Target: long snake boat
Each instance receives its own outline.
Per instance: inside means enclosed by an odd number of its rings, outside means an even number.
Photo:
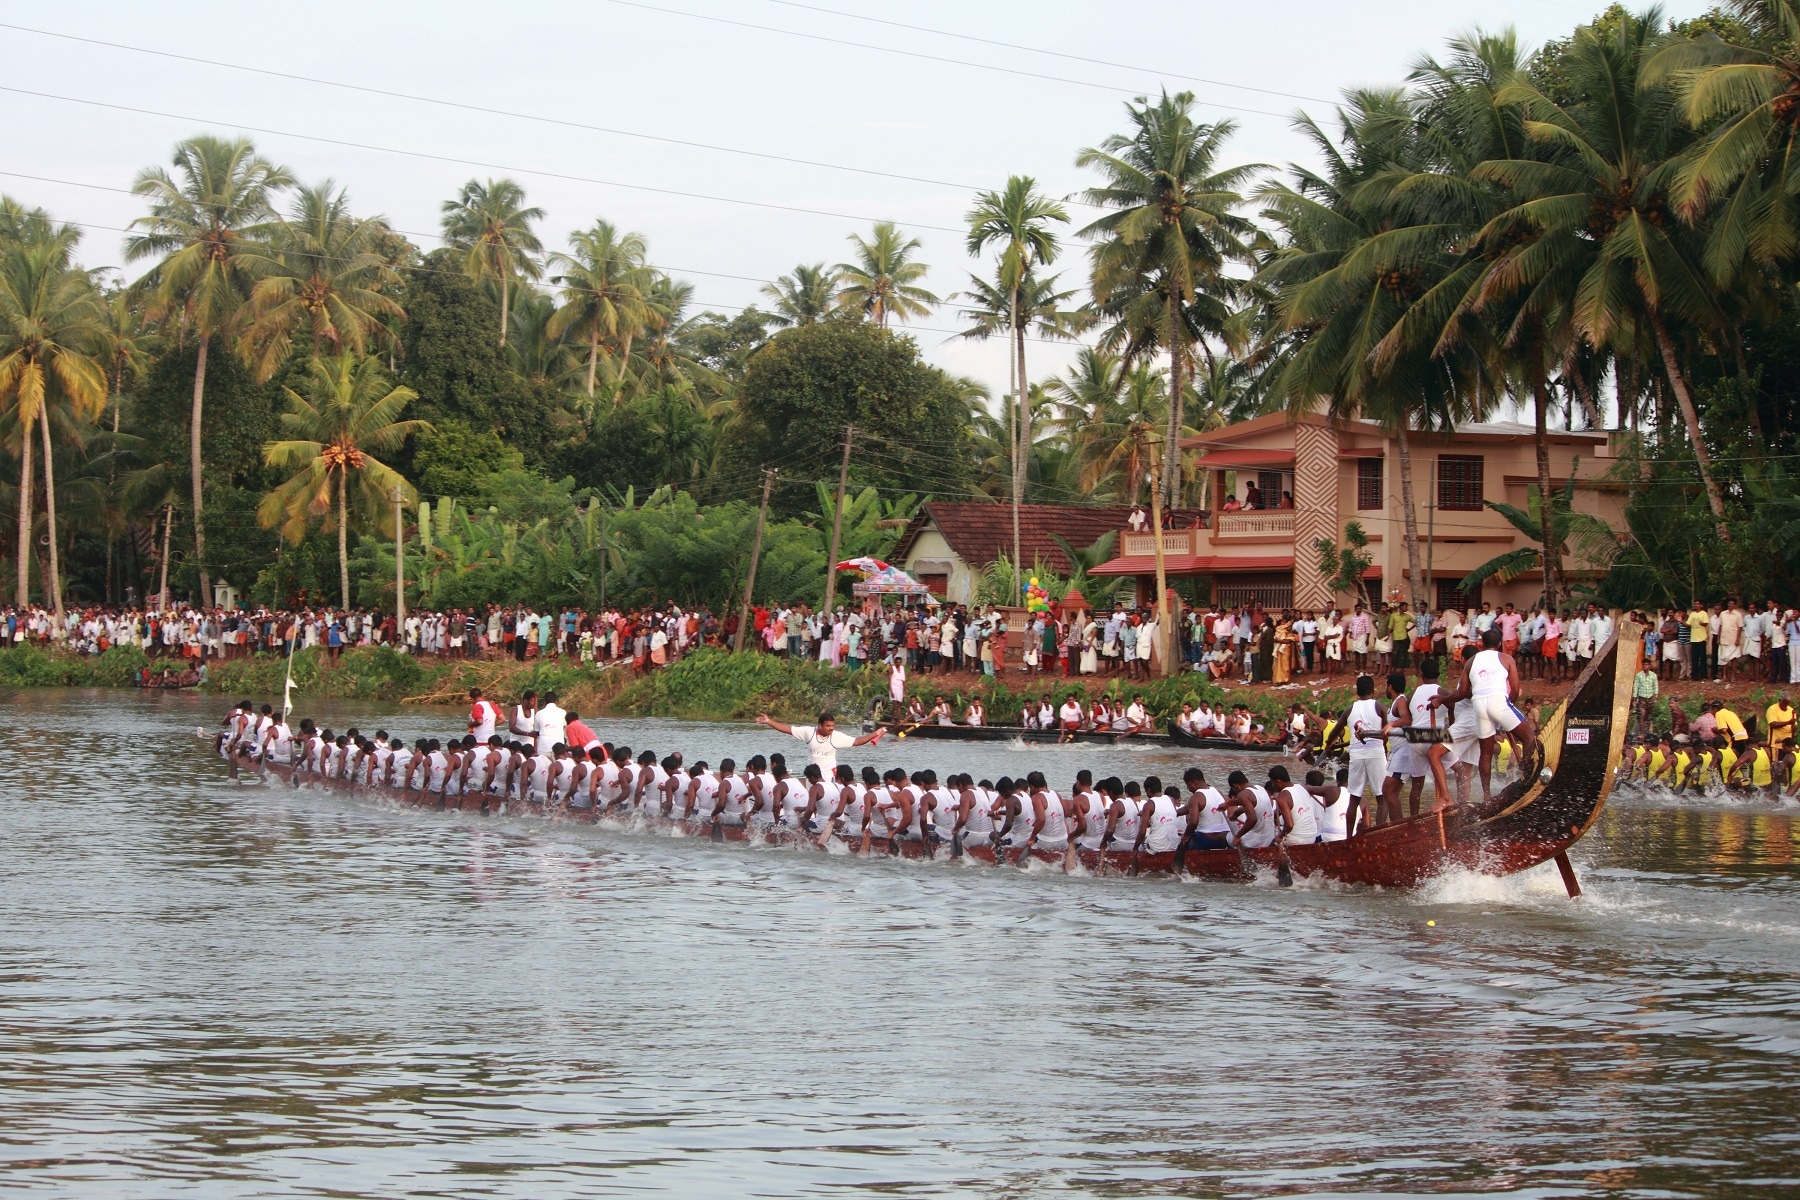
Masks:
[[[1567,699],[1539,730],[1545,769],[1513,783],[1482,805],[1446,807],[1364,831],[1345,841],[1260,848],[1153,853],[1031,850],[1029,859],[1106,874],[1185,874],[1221,880],[1250,880],[1261,872],[1401,889],[1416,887],[1452,867],[1502,877],[1555,860],[1571,898],[1581,893],[1566,851],[1594,825],[1608,796],[1628,725],[1630,674],[1619,669],[1621,651],[1636,652],[1635,630],[1626,627],[1606,644],[1577,679]],[[604,813],[513,801],[483,793],[445,798],[381,787],[358,789],[423,807],[612,824],[615,818]],[[850,836],[843,844],[854,854],[960,858],[983,864],[1026,865],[1024,852],[982,844],[951,846],[907,839]],[[620,815],[619,827],[676,830],[722,842],[765,842],[822,850],[820,839],[787,829],[764,830]],[[320,779],[281,765],[268,765],[260,775],[285,782],[348,789],[350,782]]]

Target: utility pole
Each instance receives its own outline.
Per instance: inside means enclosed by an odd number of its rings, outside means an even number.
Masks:
[[[394,506],[395,524],[396,586],[396,619],[395,636],[396,644],[404,646],[406,617],[405,604],[404,536],[404,509],[405,497],[401,488],[397,484],[390,495]]]
[[[733,650],[740,653],[743,649],[746,631],[750,623],[751,603],[769,502],[777,471],[765,467],[763,493],[758,516],[738,630]]]
[[[603,613],[607,610],[606,597],[607,572],[609,564],[609,525],[610,507],[602,502],[596,497],[592,502],[600,506],[600,526],[599,549],[600,558],[599,577],[599,606]]]
[[[1424,593],[1426,602],[1432,609],[1436,609],[1434,567],[1435,488],[1428,506],[1427,556],[1426,560]]]
[[[1160,639],[1158,668],[1160,676],[1169,677],[1174,674],[1174,664],[1171,649],[1174,643],[1171,616],[1167,599],[1167,581],[1163,532],[1162,493],[1159,480],[1153,480],[1152,499],[1152,526],[1155,548],[1158,629]],[[1159,463],[1153,466],[1153,474],[1160,474]]]
[[[828,554],[824,612],[829,616],[835,603],[837,587],[837,574],[836,565],[840,550],[842,525],[853,432],[853,426],[847,425],[844,432],[843,453],[837,490],[833,525]]]
[[[169,604],[168,589],[170,547],[172,528],[173,505],[168,503],[165,507],[164,530],[161,561],[161,571],[158,606],[159,613],[167,613]],[[22,566],[21,570],[28,569]]]

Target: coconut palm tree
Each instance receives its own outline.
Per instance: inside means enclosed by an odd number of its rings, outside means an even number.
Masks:
[[[629,357],[631,340],[649,324],[652,315],[645,298],[653,274],[647,264],[647,242],[640,233],[621,233],[610,223],[600,219],[590,228],[569,235],[573,254],[553,254],[550,262],[563,270],[551,280],[563,287],[563,301],[547,330],[553,338],[568,335],[587,347],[585,390],[591,401],[595,393],[598,364],[604,343],[619,347],[621,369]]]
[[[369,341],[391,342],[389,321],[405,319],[404,309],[383,290],[399,288],[402,280],[383,252],[388,230],[382,218],[357,218],[350,212],[347,192],[327,180],[316,186],[298,188],[288,218],[271,226],[268,245],[251,248],[246,257],[247,268],[256,281],[250,293],[251,319],[241,345],[259,380],[268,380],[291,354],[296,336],[309,340],[312,355],[365,352]]]
[[[1024,449],[1031,445],[1029,404],[1024,400],[1029,379],[1025,357],[1025,322],[1020,311],[1020,289],[1033,269],[1053,263],[1060,246],[1052,224],[1069,222],[1067,210],[1059,203],[1038,193],[1031,176],[1011,176],[1003,190],[981,192],[965,218],[969,228],[965,246],[970,256],[978,256],[991,246],[1000,247],[997,283],[1009,296],[1009,323],[1013,336],[1015,431],[1020,440],[1020,451],[1014,455],[1012,510],[1014,562],[1020,561],[1019,507],[1023,497],[1028,456]]]
[[[1704,334],[1724,329],[1730,319],[1702,262],[1701,234],[1668,219],[1677,180],[1686,165],[1686,130],[1673,114],[1673,92],[1645,82],[1645,68],[1658,48],[1659,12],[1639,16],[1623,14],[1610,30],[1579,28],[1562,63],[1575,99],[1561,105],[1523,77],[1500,91],[1499,102],[1518,106],[1536,156],[1492,159],[1475,167],[1473,177],[1506,188],[1512,203],[1489,222],[1480,237],[1494,252],[1484,289],[1495,296],[1549,288],[1566,305],[1573,330],[1596,348],[1621,348],[1641,340],[1654,348],[1685,425],[1720,540],[1730,541],[1722,488],[1715,476],[1684,364],[1684,346],[1671,327],[1671,319]]]
[[[205,135],[179,142],[173,155],[174,177],[160,167],[141,171],[131,190],[150,199],[150,213],[131,222],[137,233],[126,238],[125,257],[134,261],[160,255],[160,261],[138,286],[148,290],[153,315],[173,319],[184,337],[190,332],[198,339],[189,434],[190,478],[195,555],[203,597],[210,599],[210,574],[205,561],[202,440],[205,373],[212,338],[236,329],[253,281],[249,265],[254,251],[267,239],[273,217],[273,193],[292,184],[291,174],[256,154],[248,139],[225,140]]]
[[[1168,398],[1164,371],[1142,360],[1128,370],[1120,356],[1088,349],[1066,375],[1048,386],[1059,402],[1059,419],[1077,453],[1081,465],[1080,484],[1085,491],[1096,491],[1117,480],[1112,490],[1122,503],[1139,504],[1157,447],[1165,434]]]
[[[284,387],[289,407],[280,420],[288,439],[264,444],[264,461],[270,467],[296,470],[292,477],[265,496],[257,514],[264,527],[278,527],[290,542],[299,543],[313,520],[336,508],[341,602],[350,605],[347,531],[352,503],[361,519],[392,535],[394,493],[397,489],[407,502],[416,503],[416,490],[397,472],[374,456],[398,449],[407,437],[432,429],[428,421],[397,419],[416,394],[410,388],[392,385],[378,358],[348,353],[311,361],[305,395]]]
[[[679,281],[659,271],[651,271],[644,304],[649,317],[640,355],[641,365],[636,382],[637,393],[646,396],[669,390],[693,396],[689,403],[698,404],[700,395],[722,395],[729,389],[725,380],[702,360],[688,335],[693,321],[704,319],[686,317],[694,289],[691,283]]]
[[[551,324],[559,307],[554,297],[527,287],[521,291],[510,311],[510,329],[507,353],[514,372],[535,384],[557,386],[576,377],[579,369],[566,338],[550,335]]]
[[[791,274],[780,276],[775,282],[763,285],[761,292],[773,301],[768,323],[780,327],[793,327],[809,325],[824,318],[833,308],[840,277],[838,271],[821,263],[796,265]]]
[[[510,294],[515,281],[522,276],[528,279],[540,278],[542,270],[535,256],[543,247],[530,225],[544,217],[542,208],[524,206],[525,191],[514,180],[504,179],[466,182],[454,200],[442,202],[442,225],[447,245],[464,252],[464,270],[476,282],[493,282],[499,290],[500,306],[499,345],[506,346]]]
[[[144,310],[128,288],[117,288],[105,297],[107,323],[104,339],[107,352],[105,356],[112,400],[111,432],[115,440],[120,438],[123,395],[127,387],[141,379],[153,360],[157,339],[146,327]],[[114,558],[118,530],[129,526],[122,520],[107,529],[106,598],[110,603],[114,598]],[[116,461],[120,454],[116,445],[108,460],[109,486],[117,481]]]
[[[1126,106],[1132,132],[1113,136],[1077,154],[1077,166],[1098,170],[1103,182],[1085,192],[1087,202],[1111,211],[1086,227],[1081,235],[1096,240],[1091,252],[1095,298],[1101,309],[1117,316],[1139,346],[1148,311],[1160,310],[1156,324],[1169,358],[1169,408],[1161,486],[1165,504],[1171,504],[1179,486],[1179,431],[1183,424],[1184,364],[1194,337],[1195,315],[1187,311],[1211,290],[1231,287],[1224,270],[1233,261],[1250,262],[1253,224],[1236,212],[1243,200],[1241,190],[1259,167],[1218,168],[1219,152],[1236,127],[1229,121],[1203,124],[1192,119],[1193,94],[1184,91],[1152,103],[1143,96]]]
[[[1295,341],[1271,389],[1293,413],[1311,412],[1324,397],[1328,416],[1336,423],[1362,417],[1380,423],[1396,443],[1407,570],[1414,603],[1426,602],[1412,469],[1411,438],[1416,431],[1447,430],[1482,411],[1481,347],[1472,340],[1441,354],[1438,336],[1446,321],[1439,298],[1455,308],[1478,273],[1446,284],[1445,231],[1438,222],[1395,199],[1392,181],[1413,178],[1430,167],[1410,101],[1399,89],[1353,92],[1338,113],[1342,136],[1336,142],[1308,117],[1295,125],[1319,150],[1325,169],[1290,168],[1292,183],[1272,183],[1261,190],[1265,215],[1284,232],[1284,243],[1259,273],[1258,284],[1273,290],[1282,323]],[[1423,335],[1390,339],[1422,303],[1430,303],[1432,319],[1416,319]]]
[[[1713,216],[1710,263],[1716,275],[1744,255],[1765,263],[1791,265],[1800,252],[1800,69],[1800,0],[1739,0],[1727,6],[1748,35],[1728,41],[1709,33],[1665,44],[1645,64],[1643,86],[1673,85],[1681,100],[1681,110],[1692,127],[1707,131],[1682,160],[1670,193],[1677,212],[1692,224],[1707,215]]]
[[[17,548],[18,604],[28,603],[31,540],[32,426],[40,434],[48,539],[48,569],[45,591],[57,613],[63,612],[60,572],[52,409],[61,409],[62,423],[91,421],[104,411],[108,393],[105,360],[106,311],[87,273],[69,266],[79,231],[72,226],[44,225],[26,231],[30,239],[0,245],[0,402],[10,408],[20,441],[19,535]]]
[[[1095,325],[1095,316],[1089,305],[1074,302],[1079,290],[1059,288],[1060,276],[1028,274],[1019,288],[1019,320],[1029,335],[1060,340],[1072,340]],[[1010,290],[971,274],[968,289],[956,295],[966,303],[960,310],[961,317],[971,323],[958,335],[967,339],[983,340],[995,336],[1012,336],[1013,322]],[[1009,386],[1016,385],[1017,366],[1016,357],[1009,355]]]
[[[885,328],[891,316],[903,321],[928,315],[931,307],[940,302],[938,297],[918,284],[928,273],[928,267],[911,259],[922,244],[918,238],[906,238],[893,222],[877,222],[868,240],[854,234],[848,236],[856,248],[855,263],[839,263],[834,269],[838,276],[837,307],[860,312]]]
[[[1414,255],[1424,248],[1435,268],[1429,288],[1385,337],[1375,356],[1378,367],[1397,355],[1417,352],[1428,343],[1434,355],[1470,350],[1488,359],[1487,374],[1518,399],[1529,398],[1534,412],[1538,489],[1550,493],[1548,417],[1559,372],[1580,383],[1579,339],[1571,323],[1567,298],[1558,282],[1545,281],[1533,288],[1494,289],[1492,267],[1497,255],[1476,235],[1512,200],[1501,189],[1474,177],[1474,168],[1483,161],[1521,157],[1531,152],[1519,106],[1503,102],[1500,94],[1526,75],[1527,62],[1511,32],[1497,35],[1478,34],[1452,39],[1449,60],[1422,59],[1413,69],[1419,144],[1431,164],[1417,175],[1379,178],[1371,188],[1404,215]],[[1557,602],[1559,556],[1553,553],[1550,514],[1545,508],[1539,533],[1547,604]]]

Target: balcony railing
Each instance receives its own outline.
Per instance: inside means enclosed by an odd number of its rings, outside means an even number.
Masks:
[[[1218,513],[1215,519],[1215,536],[1222,538],[1237,537],[1292,537],[1294,530],[1294,513],[1290,510],[1267,510],[1248,512]]]
[[[1196,544],[1204,535],[1204,530],[1172,530],[1163,532],[1163,552],[1165,556],[1193,556],[1204,552]],[[1127,532],[1122,533],[1120,555],[1127,557],[1153,557],[1156,552],[1156,536],[1152,532]]]

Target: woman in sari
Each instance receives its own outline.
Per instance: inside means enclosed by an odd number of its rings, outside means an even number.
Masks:
[[[1274,632],[1274,650],[1272,663],[1271,682],[1278,684],[1288,684],[1292,674],[1296,652],[1297,640],[1293,632],[1293,619],[1291,613],[1284,613]]]

